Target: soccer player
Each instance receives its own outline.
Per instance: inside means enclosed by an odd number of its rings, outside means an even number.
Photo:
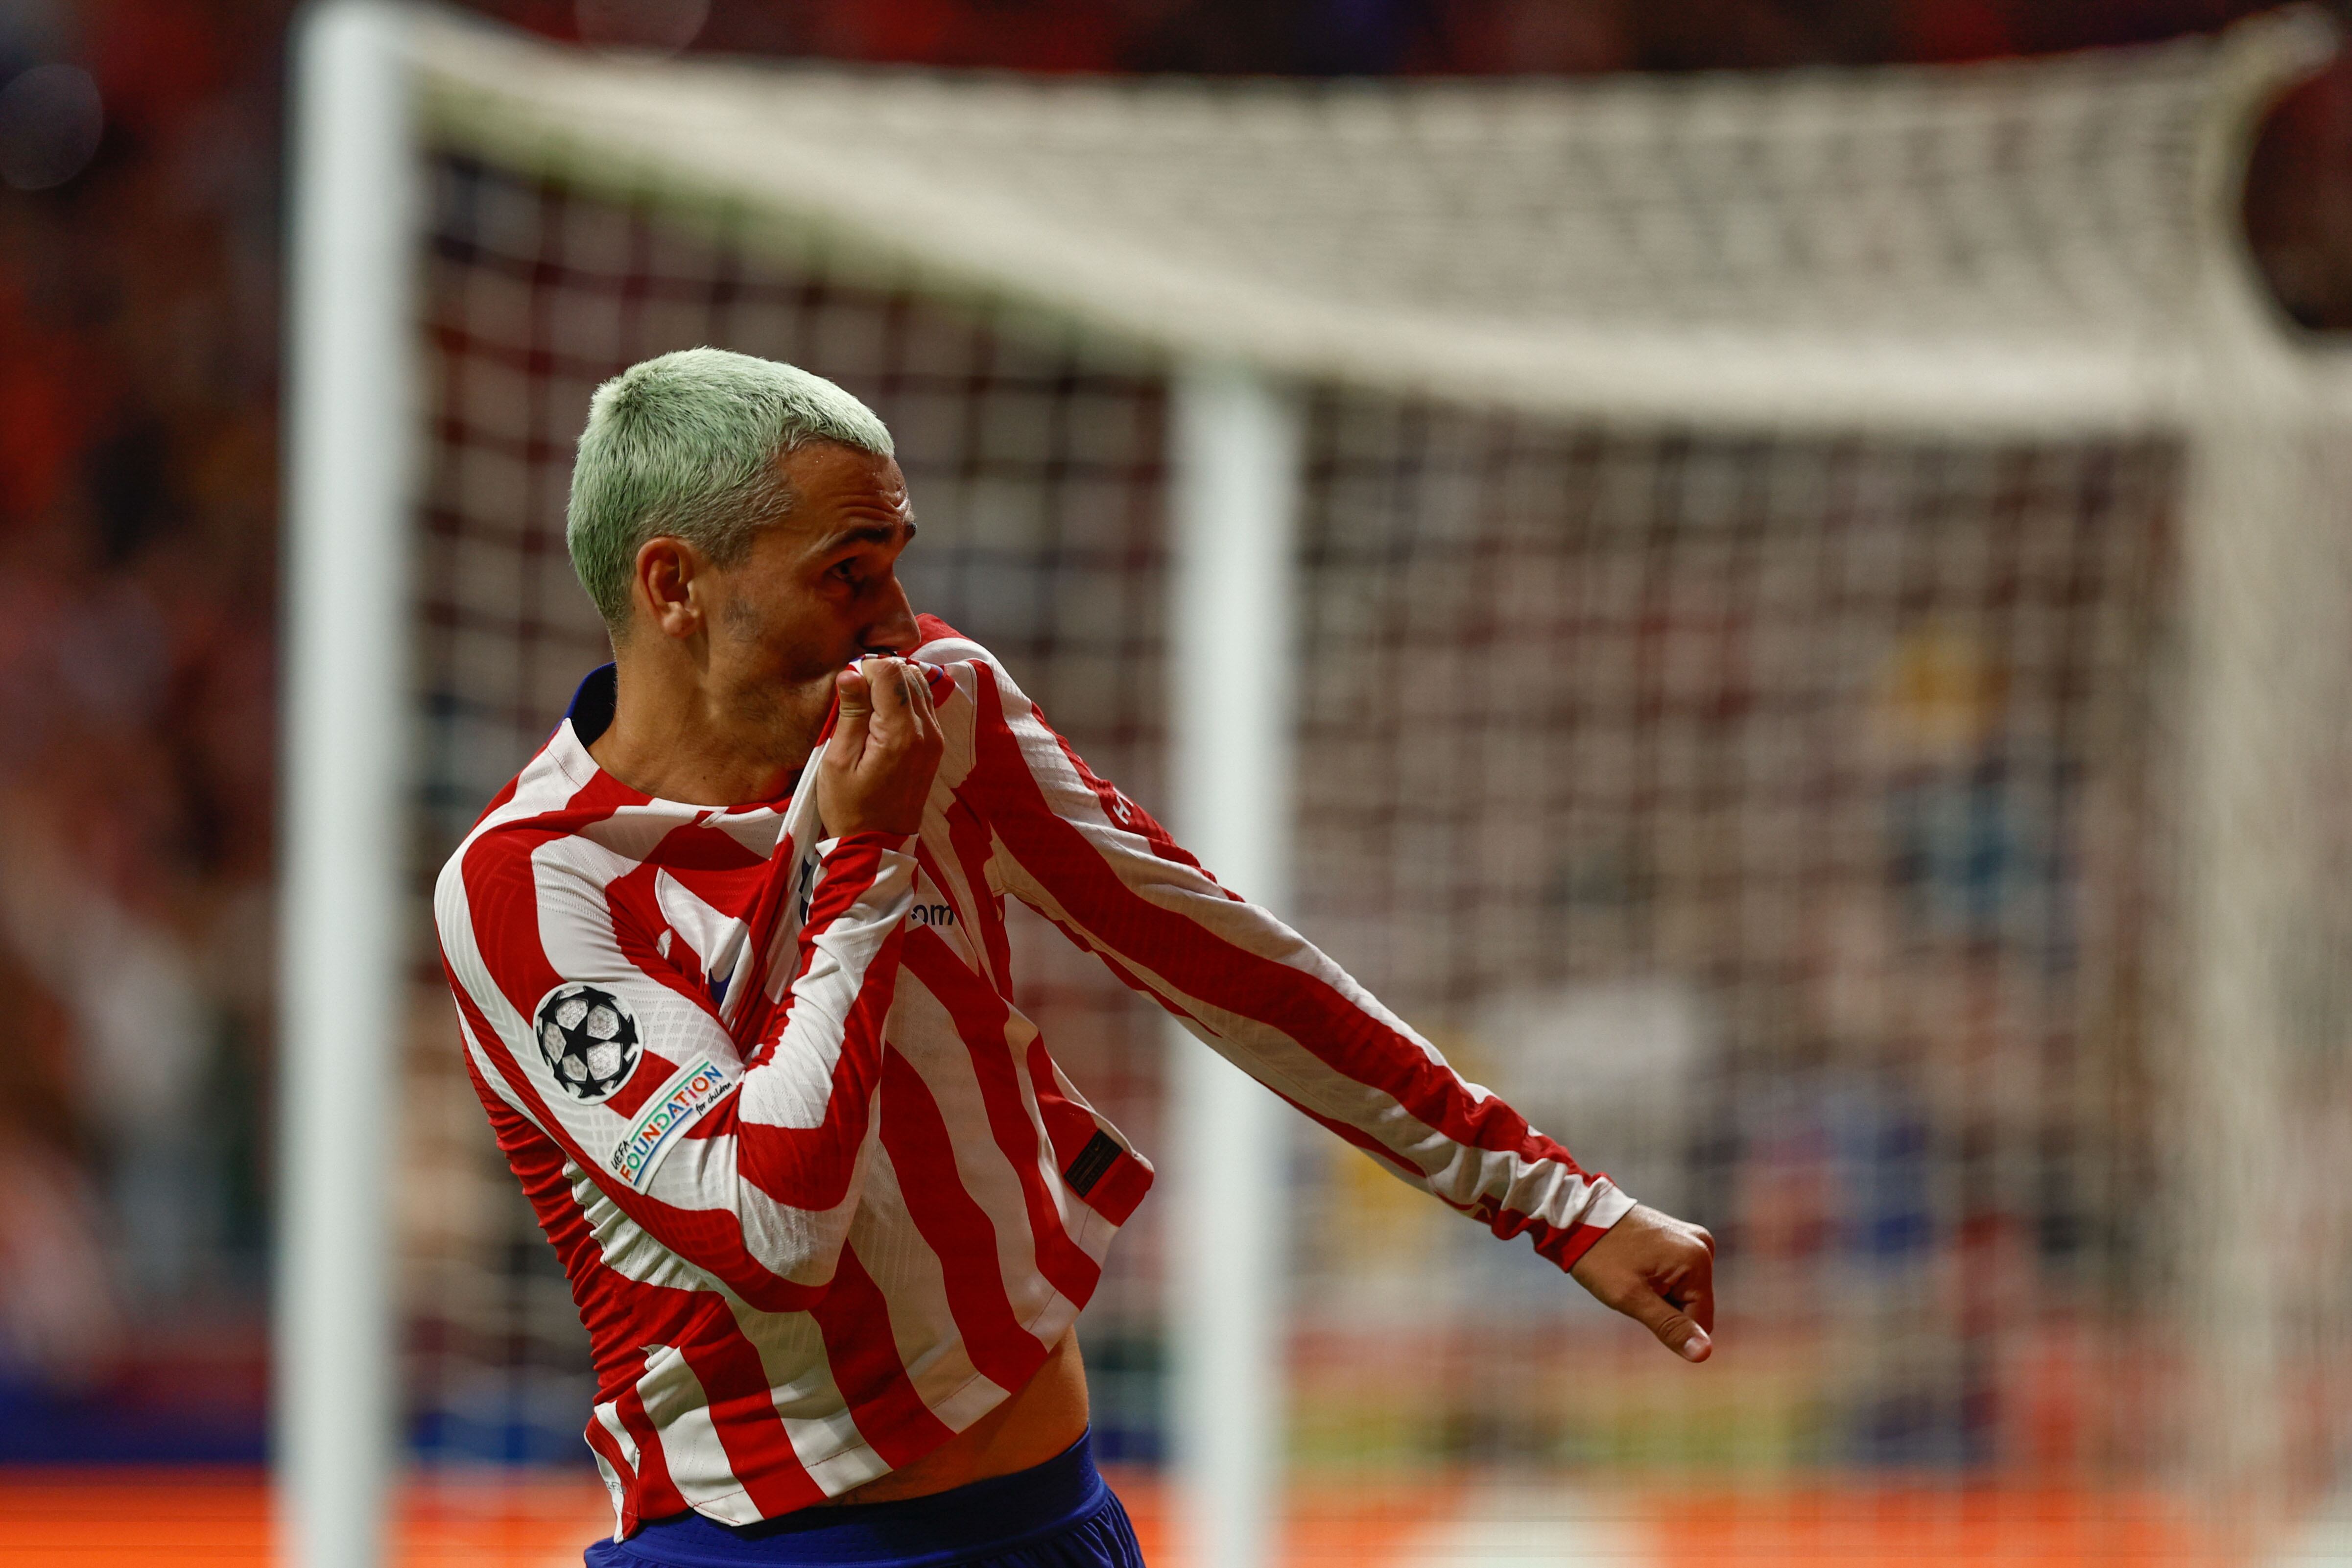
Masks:
[[[1692,1362],[1710,1353],[1712,1243],[1705,1231],[1643,1207],[1473,1083],[1305,939],[1214,880],[1139,805],[1089,770],[985,650],[912,608],[894,573],[917,528],[887,429],[857,399],[795,367],[702,348],[641,363],[598,390],[577,452],[566,536],[581,580],[609,626],[615,660],[587,677],[564,721],[454,853],[437,881],[436,915],[471,1075],[500,1143],[564,1266],[593,1347],[599,1393],[586,1429],[618,1514],[589,1563],[1137,1564],[1129,1522],[1087,1457],[1087,1393],[1073,1330],[1111,1239],[1150,1185],[1151,1166],[1064,1075],[1013,1000],[1004,900],[1020,899],[1291,1104],[1433,1198],[1535,1249]]]

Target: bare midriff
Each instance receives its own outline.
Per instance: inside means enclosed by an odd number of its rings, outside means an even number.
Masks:
[[[1067,1332],[1025,1385],[969,1427],[926,1456],[883,1477],[814,1506],[824,1507],[889,1501],[931,1494],[1038,1466],[1064,1452],[1086,1431],[1089,1417],[1088,1394],[1076,1332]]]

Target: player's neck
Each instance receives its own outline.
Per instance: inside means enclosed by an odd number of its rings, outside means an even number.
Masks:
[[[698,805],[730,806],[775,800],[789,789],[812,752],[832,702],[833,682],[829,675],[798,687],[765,683],[752,690],[710,683],[662,660],[625,657],[616,661],[617,687],[614,721],[587,749],[600,768],[625,784],[655,797]]]

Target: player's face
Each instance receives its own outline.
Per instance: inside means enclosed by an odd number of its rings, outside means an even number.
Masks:
[[[863,654],[911,652],[919,639],[909,603],[895,574],[896,563],[917,531],[902,474],[895,461],[831,443],[812,443],[780,460],[797,498],[790,516],[759,532],[745,560],[726,571],[716,618],[721,642],[731,644],[734,657],[784,682],[830,681],[835,672]]]

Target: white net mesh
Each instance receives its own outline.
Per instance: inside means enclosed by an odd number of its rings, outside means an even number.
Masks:
[[[1385,1226],[1308,1225],[1333,1244],[1298,1295],[1304,1327],[1328,1331],[1333,1378],[1381,1369],[1360,1390],[1410,1457],[1944,1466],[2005,1458],[2095,1465],[2147,1438],[2146,1375],[2090,1376],[2103,1393],[2033,1393],[2040,1362],[2088,1367],[2094,1339],[2124,1366],[2151,1355],[2146,1218],[2148,1116],[2120,1114],[2146,1069],[2146,1020],[2133,1008],[2147,937],[2147,656],[2158,626],[2176,463],[2163,446],[1932,447],[1595,436],[1382,405],[1330,402],[1317,418],[1302,858],[1307,925],[1365,981],[1640,1195],[1706,1217],[1726,1240],[1729,1356],[1702,1384],[1591,1314],[1570,1315],[1542,1268],[1406,1203],[1381,1202]],[[1415,1399],[1392,1400],[1399,1338],[1417,1343]],[[1365,1411],[1335,1405],[1333,1441],[1361,1443]],[[2065,1405],[2066,1439],[2026,1429],[2052,1400]]]
[[[1292,1164],[1294,1556],[1508,1556],[1523,1523],[1548,1541],[1728,1561],[1738,1551],[1890,1556],[1939,1542],[1955,1493],[2006,1491],[1987,1550],[2062,1550],[2069,1529],[2154,1551],[2203,1549],[2174,1502],[2211,1426],[2302,1488],[2328,1479],[2344,1439],[2347,782],[2341,521],[2291,435],[2216,468],[2146,416],[2174,394],[2147,348],[2125,401],[2078,400],[2040,437],[1900,356],[1855,359],[1862,328],[1920,346],[1966,338],[1962,363],[2053,364],[2011,339],[2070,338],[2065,365],[2090,385],[2160,310],[2188,308],[2197,117],[2230,90],[2208,54],[2068,68],[2078,89],[2040,98],[2032,71],[1890,79],[1847,101],[1828,83],[1778,96],[1737,86],[1600,92],[1545,143],[1566,192],[1548,277],[1594,316],[1780,333],[1797,369],[1866,364],[1912,388],[1890,420],[1829,418],[1835,397],[1776,433],[1695,396],[1674,418],[1577,413],[1575,396],[1516,416],[1391,391],[1309,394],[1298,821],[1298,923],[1363,981],[1590,1162],[1724,1238],[1725,1354],[1702,1375],[1641,1342],[1519,1251],[1302,1131]],[[470,133],[431,161],[420,865],[433,865],[604,656],[561,544],[571,446],[602,377],[651,353],[707,342],[808,365],[871,401],[895,431],[923,523],[904,569],[918,605],[991,645],[1090,762],[1147,804],[1160,804],[1165,360],[1042,325],[1035,289],[956,289],[814,222],[795,236],[764,207],[679,216],[666,182],[632,193],[624,173],[561,180],[544,159]],[[409,1076],[408,1389],[416,1443],[428,1457],[574,1457],[588,1396],[583,1341],[449,1046],[445,1001],[423,990]],[[1158,1019],[1041,923],[1020,932],[1022,999],[1075,1081],[1149,1149],[1160,1101]],[[1114,1458],[1155,1459],[1162,1442],[1158,1216],[1147,1205],[1083,1322],[1099,1438]],[[1505,125],[1544,94],[1430,99],[1423,121],[1346,96],[1314,98],[1329,134],[1386,112],[1423,156],[1418,227],[1491,315],[1525,282],[1438,240],[1486,155],[1462,151],[1461,126]],[[2294,493],[2245,500],[2272,521],[2233,612],[2213,613],[2190,509],[2285,464]],[[1031,119],[1005,122],[1098,172],[1116,155]],[[2253,749],[2241,773],[2207,768],[2213,736]],[[1278,276],[1303,253],[1269,233],[1255,260]],[[2267,801],[2234,841],[2198,824]],[[1597,258],[1594,211],[1633,238]],[[1412,288],[1396,254],[1358,281]],[[2216,1054],[2212,1003],[2249,1043]]]

